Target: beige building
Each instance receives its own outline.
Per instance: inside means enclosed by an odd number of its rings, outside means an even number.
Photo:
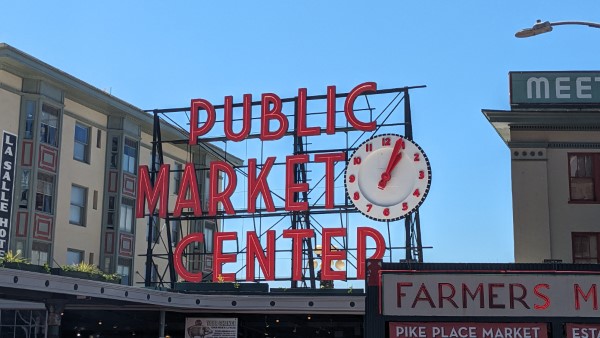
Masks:
[[[505,111],[484,109],[483,113],[510,149],[513,199],[514,238],[515,262],[541,262],[547,260],[569,263],[599,263],[600,213],[600,81],[600,72],[514,72],[510,74],[511,92],[511,110]]]
[[[54,267],[83,262],[94,264],[106,272],[116,272],[122,276],[122,284],[138,285],[142,283],[147,259],[138,255],[146,253],[148,220],[135,218],[135,203],[138,165],[151,163],[153,116],[146,112],[51,66],[6,44],[0,44],[0,124],[5,132],[18,135],[14,195],[11,212],[10,247],[4,248],[20,254],[35,264]],[[176,196],[175,189],[181,176],[179,170],[186,162],[193,162],[200,168],[210,161],[211,154],[197,149],[192,153],[183,145],[163,144],[164,162],[171,164],[170,203],[174,203]],[[191,232],[203,232],[208,235],[217,229],[216,221],[192,221],[182,222],[175,220],[170,223],[174,242]],[[167,253],[166,235],[167,227],[164,220],[158,220],[155,227],[154,254]],[[164,122],[161,128],[163,137],[170,139],[186,139],[186,131]],[[167,260],[154,260],[153,283],[166,274]],[[187,262],[189,271],[211,271],[198,256]],[[215,147],[208,147],[214,153],[220,152]],[[200,183],[200,188],[206,190],[206,184]],[[198,254],[204,248],[194,248]]]

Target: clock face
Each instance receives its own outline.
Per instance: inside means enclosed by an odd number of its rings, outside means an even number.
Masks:
[[[429,162],[423,150],[415,143],[399,135],[393,134],[376,135],[362,143],[353,154],[347,165],[345,179],[346,191],[350,199],[359,211],[369,218],[380,221],[390,221],[400,219],[415,211],[424,200],[429,190],[431,179],[431,171]]]

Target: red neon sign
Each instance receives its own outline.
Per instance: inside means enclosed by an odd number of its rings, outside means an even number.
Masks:
[[[276,251],[275,231],[271,230],[266,232],[267,244],[264,249],[261,245],[256,234],[253,230],[246,233],[247,242],[246,263],[246,281],[254,281],[255,259],[267,280],[274,280],[276,265],[275,267]],[[342,248],[332,248],[331,241],[332,237],[346,237],[346,228],[324,228],[322,238],[323,247],[321,255],[322,265],[322,280],[347,280],[346,271],[334,271],[330,268],[333,261],[346,259],[346,250]],[[213,238],[214,243],[213,262],[213,281],[235,281],[235,274],[222,272],[224,264],[236,263],[237,259],[236,254],[224,252],[223,247],[224,241],[237,241],[237,232],[216,232]],[[302,243],[303,239],[314,237],[314,229],[289,229],[283,231],[282,238],[291,239],[292,265],[292,280],[298,281],[302,280]],[[194,242],[203,243],[204,239],[201,233],[193,233],[183,238],[175,250],[175,269],[179,276],[187,281],[196,282],[201,281],[202,275],[190,273],[184,266],[181,261],[183,253],[186,247]],[[383,239],[382,235],[376,230],[368,227],[360,227],[358,231],[358,247],[364,250],[358,254],[357,266],[365,266],[365,259],[380,259],[385,249],[385,242],[379,239],[375,241],[376,250],[373,256],[366,258],[366,237]],[[358,278],[364,278],[364,269],[363,269]]]
[[[148,166],[138,166],[138,196],[136,206],[136,218],[142,218],[148,214],[166,218],[170,211],[174,217],[180,217],[187,211],[197,217],[206,216],[216,216],[221,207],[224,215],[233,215],[240,212],[255,213],[258,203],[264,206],[263,212],[275,212],[276,208],[268,180],[277,158],[271,155],[261,164],[254,158],[248,158],[246,191],[247,201],[246,210],[237,209],[231,198],[238,187],[238,182],[244,182],[230,163],[217,160],[209,164],[208,195],[202,201],[199,185],[205,178],[199,179],[193,162],[185,165],[174,205],[169,205],[169,164],[160,166],[155,183],[151,184]],[[284,112],[282,99],[274,93],[263,93],[260,100],[260,130],[257,135],[261,141],[278,140],[292,132],[297,136],[317,136],[324,132],[330,135],[336,133],[336,86],[327,86],[325,126],[309,125],[307,109],[308,96],[306,87],[298,89],[295,126],[291,126]],[[312,155],[300,154],[285,156],[285,175],[284,210],[291,212],[307,211],[310,204],[295,197],[310,191],[309,183],[298,181],[296,168],[310,163],[321,165],[324,170],[324,209],[334,209],[334,193],[335,167],[337,163],[346,161],[348,155],[344,152],[331,152]],[[266,280],[275,280],[275,266],[276,244],[274,231],[266,231],[266,244],[263,248],[256,233],[251,231],[246,233],[246,280],[253,280],[257,263]],[[241,127],[234,131],[233,96],[225,96],[223,108],[223,132],[227,140],[238,142],[245,140],[252,134],[252,94],[243,95]],[[345,228],[324,228],[322,232],[322,280],[347,280],[346,272],[331,269],[332,262],[346,260],[348,254],[344,248],[332,249],[332,240],[347,236]],[[357,248],[357,278],[361,279],[365,277],[364,265],[367,258],[382,259],[386,246],[384,238],[377,230],[366,227],[359,227],[356,232]],[[217,121],[215,105],[204,99],[191,99],[189,144],[196,145],[199,138],[211,132]],[[237,262],[237,254],[223,252],[226,241],[236,241],[239,237],[237,232],[216,232],[213,239],[214,247],[213,254],[213,281],[235,281],[235,273],[223,273],[223,266]],[[377,91],[377,85],[373,82],[366,82],[356,86],[346,95],[343,107],[348,124],[358,131],[370,132],[376,129],[376,121],[364,121],[358,118],[354,111],[355,101],[359,96]],[[283,231],[282,238],[291,240],[292,264],[292,280],[302,280],[302,262],[303,240],[315,237],[315,231],[306,229],[289,229]],[[201,233],[192,233],[181,240],[175,251],[175,271],[185,280],[194,282],[202,280],[202,275],[188,272],[182,262],[183,252],[190,243],[205,241]],[[367,240],[375,241],[375,253],[367,257]],[[219,182],[227,182],[224,187],[219,187]]]

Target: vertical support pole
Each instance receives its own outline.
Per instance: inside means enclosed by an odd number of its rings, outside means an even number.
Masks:
[[[306,245],[307,251],[308,265],[310,285],[310,289],[316,289],[316,278],[313,261],[314,261],[312,244],[311,239],[305,239],[304,241]],[[310,210],[306,210],[301,214],[297,212],[294,212],[292,218],[292,228],[295,229],[299,227],[301,228],[310,229]],[[295,169],[295,178],[297,182],[307,182],[306,164],[298,164]],[[294,154],[296,155],[305,153],[302,137],[295,135],[294,138]],[[295,201],[301,200],[308,203],[308,194],[305,190],[302,194],[296,193],[294,197]],[[295,130],[298,131],[298,97],[295,104],[294,119]],[[292,287],[297,287],[297,282],[293,281],[292,283]]]
[[[367,259],[365,269],[366,273],[365,284],[366,295],[365,300],[365,313],[363,325],[364,333],[364,338],[377,338],[386,336],[386,326],[384,318],[379,312],[380,306],[380,297],[379,299],[381,283],[380,277],[380,271],[382,267],[382,260]]]
[[[416,232],[416,236],[418,260],[419,263],[423,263],[423,249],[421,237],[420,221],[420,217],[418,211],[417,211],[415,215]]]
[[[404,90],[404,110],[405,132],[405,137],[411,141],[413,137],[412,128],[412,121],[410,105],[410,100],[408,88]],[[405,218],[405,259],[409,262],[412,258],[412,235],[411,228],[413,215],[411,214]],[[418,209],[414,212],[418,214]]]
[[[146,257],[145,269],[144,286],[149,287],[151,286],[153,263],[153,234],[154,220],[153,215],[149,214],[147,223],[148,229]],[[158,129],[160,128],[158,116],[158,112],[155,110],[153,113],[153,139],[152,144],[150,179],[152,186],[155,182],[156,172],[156,168],[153,166],[156,162],[157,151],[158,137]]]
[[[170,218],[168,212],[165,220],[166,224],[167,246],[167,256],[169,271],[169,276],[170,288],[173,289],[175,288],[175,283],[177,280],[174,261],[173,248],[173,242],[171,228]],[[157,154],[159,157],[159,163],[160,165],[164,164],[164,154],[162,146],[162,136],[160,126],[160,120],[157,111],[155,111],[154,118],[154,124],[156,127],[156,146]],[[162,277],[161,280],[162,283]]]
[[[166,328],[165,321],[165,311],[160,309],[159,331],[159,338],[164,338],[165,336],[165,326]]]
[[[52,301],[45,304],[47,311],[47,338],[58,338],[61,336],[60,333],[61,320],[62,318],[61,313],[64,308],[64,304],[62,303]]]

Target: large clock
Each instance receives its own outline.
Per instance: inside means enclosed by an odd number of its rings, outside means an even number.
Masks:
[[[416,143],[397,134],[384,134],[375,136],[362,143],[355,151],[347,164],[345,179],[346,191],[349,198],[358,210],[366,216],[377,221],[390,221],[403,218],[416,210],[423,202],[429,191],[431,180],[431,168],[427,157],[422,149]]]

